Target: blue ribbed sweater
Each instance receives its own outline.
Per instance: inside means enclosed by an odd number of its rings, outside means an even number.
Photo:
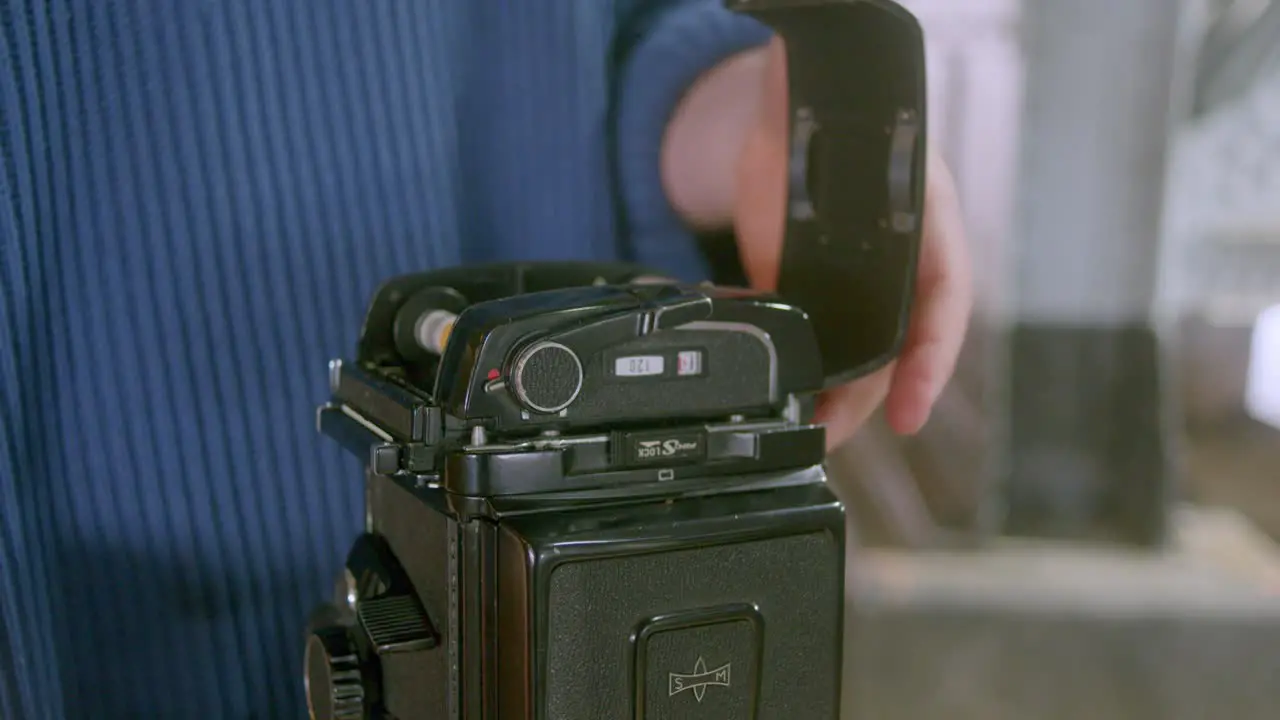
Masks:
[[[695,77],[726,56],[766,39],[765,29],[703,0],[5,0],[0,3],[0,708],[0,718],[296,718],[304,716],[300,680],[301,627],[314,603],[324,600],[362,518],[360,467],[314,431],[313,408],[326,399],[326,362],[351,353],[367,301],[381,278],[461,262],[524,258],[637,259],[692,278],[702,274],[701,258],[661,192],[657,159],[661,133],[678,98]]]

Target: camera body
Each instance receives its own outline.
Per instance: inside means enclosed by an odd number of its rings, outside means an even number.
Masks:
[[[444,269],[392,278],[378,289],[368,307],[355,358],[330,363],[331,400],[318,413],[319,429],[365,461],[366,521],[345,562],[333,599],[311,617],[304,661],[306,692],[312,718],[409,720],[780,719],[833,720],[839,716],[846,535],[845,509],[825,482],[825,430],[812,422],[814,399],[822,391],[877,369],[892,359],[905,335],[918,253],[924,158],[922,38],[914,18],[890,1],[733,0],[731,6],[766,21],[787,39],[792,110],[792,178],[778,293],[663,280],[660,271],[627,264],[516,263]],[[881,65],[853,74],[832,63],[839,59]]]
[[[319,412],[321,430],[368,457],[368,526],[349,557],[339,597],[310,639],[309,678],[320,699],[342,697],[361,713],[376,705],[395,718],[544,718],[697,717],[836,717],[845,539],[843,508],[824,482],[824,430],[806,423],[808,399],[824,385],[817,343],[806,313],[771,296],[717,287],[632,283],[646,271],[626,266],[534,264],[478,267],[398,278],[375,298],[360,362],[333,364],[333,402]],[[417,351],[418,365],[402,362],[428,316],[442,310],[454,316],[445,352],[435,360]],[[436,377],[431,395],[418,390],[418,380]]]

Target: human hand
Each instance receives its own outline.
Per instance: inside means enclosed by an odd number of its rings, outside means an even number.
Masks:
[[[972,276],[962,216],[954,181],[944,162],[931,148],[928,160],[922,246],[913,315],[901,354],[894,362],[872,374],[826,393],[819,399],[816,421],[826,424],[829,450],[849,439],[883,402],[890,427],[902,434],[916,434],[927,421],[933,407],[952,375],[966,332],[972,304]],[[737,160],[732,212],[740,256],[751,286],[764,290],[775,290],[783,242],[789,144],[786,57],[781,39],[776,37],[764,51],[762,84],[757,110],[747,129]]]

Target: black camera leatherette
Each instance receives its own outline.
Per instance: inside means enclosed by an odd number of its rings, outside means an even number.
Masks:
[[[559,566],[552,575],[547,670],[546,718],[632,718],[632,634],[648,617],[754,601],[763,617],[764,664],[761,668],[757,720],[790,720],[837,717],[836,673],[813,672],[814,668],[838,668],[841,586],[839,549],[827,533],[815,533],[650,554],[572,562]],[[708,665],[717,666],[731,660],[706,658]],[[692,667],[671,667],[669,672],[690,672]],[[714,693],[708,693],[706,706],[714,702]]]

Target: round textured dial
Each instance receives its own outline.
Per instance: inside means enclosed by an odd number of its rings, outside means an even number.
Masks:
[[[554,414],[569,406],[577,397],[581,389],[583,380],[583,368],[580,360],[572,350],[560,344],[551,342],[540,342],[532,345],[521,352],[512,368],[512,382],[514,391],[519,401],[529,409],[541,413]]]
[[[340,627],[326,627],[314,630],[307,642],[304,661],[306,695],[310,719],[315,720],[362,720],[365,716],[365,689],[358,655],[346,630]]]

